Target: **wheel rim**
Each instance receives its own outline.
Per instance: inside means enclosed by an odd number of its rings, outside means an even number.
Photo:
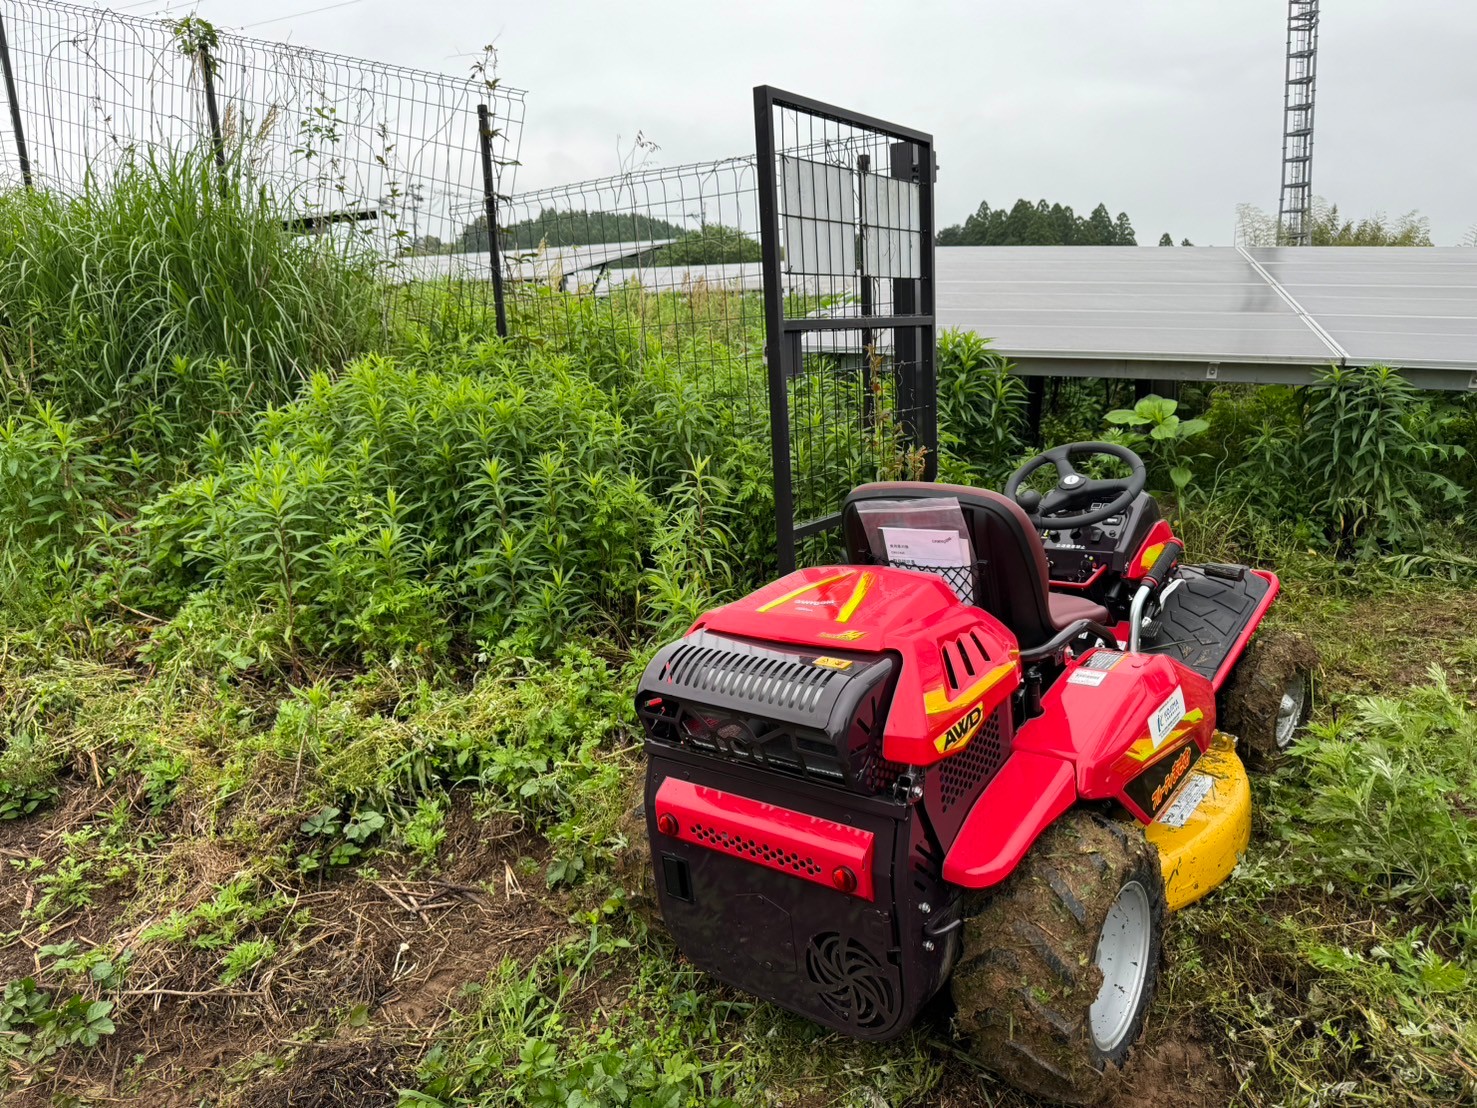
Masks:
[[[1290,677],[1283,691],[1275,725],[1275,739],[1278,749],[1284,749],[1291,743],[1293,736],[1301,722],[1306,702],[1307,689],[1305,675],[1298,673]]]
[[[1102,987],[1089,1012],[1092,1035],[1098,1050],[1110,1052],[1117,1048],[1129,1033],[1140,1008],[1148,975],[1152,925],[1152,917],[1147,892],[1139,882],[1133,880],[1123,887],[1108,914],[1099,939],[1095,961],[1103,977]]]

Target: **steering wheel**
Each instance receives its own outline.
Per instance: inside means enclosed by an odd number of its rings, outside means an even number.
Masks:
[[[1040,454],[1028,461],[1011,475],[1004,488],[1004,494],[1021,506],[1033,524],[1042,529],[1072,529],[1099,522],[1127,509],[1146,484],[1146,466],[1139,456],[1124,446],[1105,442],[1077,442],[1060,446]],[[1119,459],[1131,467],[1133,472],[1126,479],[1090,479],[1079,473],[1070,462],[1071,457],[1105,455]],[[1057,486],[1043,497],[1033,489],[1021,489],[1022,483],[1036,470],[1049,463],[1055,466],[1059,479]],[[1071,510],[1105,498],[1112,498],[1104,506],[1066,515]]]

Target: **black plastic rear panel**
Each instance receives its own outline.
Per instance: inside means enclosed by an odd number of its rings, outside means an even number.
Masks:
[[[744,766],[727,766],[691,755],[663,756],[648,746],[647,819],[662,915],[684,956],[722,981],[859,1039],[884,1040],[903,1032],[942,984],[957,952],[958,928],[952,925],[953,898],[928,860],[915,808],[904,803],[822,790]],[[652,802],[663,781],[671,776],[860,828],[873,833],[875,900],[870,901],[736,857],[658,834]]]

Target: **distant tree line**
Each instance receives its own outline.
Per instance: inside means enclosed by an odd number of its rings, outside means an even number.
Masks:
[[[992,208],[986,201],[962,223],[944,228],[936,235],[939,246],[1054,245],[1087,245],[1128,246],[1137,245],[1133,226],[1127,214],[1120,212],[1115,219],[1104,204],[1099,204],[1088,217],[1078,216],[1070,206],[1040,200],[1034,204],[1022,197],[1010,209]]]
[[[1358,220],[1343,218],[1337,205],[1315,196],[1310,220],[1311,242],[1313,246],[1432,246],[1428,218],[1413,210],[1391,221],[1383,212]],[[1278,243],[1278,220],[1254,205],[1242,204],[1237,207],[1237,243],[1246,246],[1272,246]]]
[[[738,229],[720,224],[707,224],[695,230],[641,213],[545,209],[537,215],[499,228],[499,240],[503,250],[534,250],[541,246],[554,247],[579,246],[610,243],[642,243],[674,241],[646,252],[639,259],[641,264],[664,265],[717,264],[758,261],[762,255],[759,243]],[[488,249],[487,218],[480,215],[466,225],[454,244],[457,252],[479,252]]]
[[[507,249],[528,250],[544,245],[555,247],[624,242],[645,242],[680,238],[687,232],[676,224],[640,213],[622,212],[559,210],[545,207],[538,215],[499,228],[500,242]],[[478,216],[463,229],[458,239],[458,249],[467,252],[486,250],[488,245],[486,216]]]

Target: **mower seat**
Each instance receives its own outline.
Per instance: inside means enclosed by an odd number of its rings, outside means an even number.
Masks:
[[[1038,532],[1017,503],[997,492],[963,486],[918,482],[878,482],[859,486],[850,493],[842,507],[841,519],[848,561],[857,565],[879,561],[872,553],[857,506],[869,501],[951,497],[958,500],[980,569],[975,575],[975,605],[995,616],[1015,634],[1023,651],[1040,646],[1076,620],[1087,619],[1106,625],[1110,618],[1106,608],[1082,596],[1050,592],[1048,561]]]

